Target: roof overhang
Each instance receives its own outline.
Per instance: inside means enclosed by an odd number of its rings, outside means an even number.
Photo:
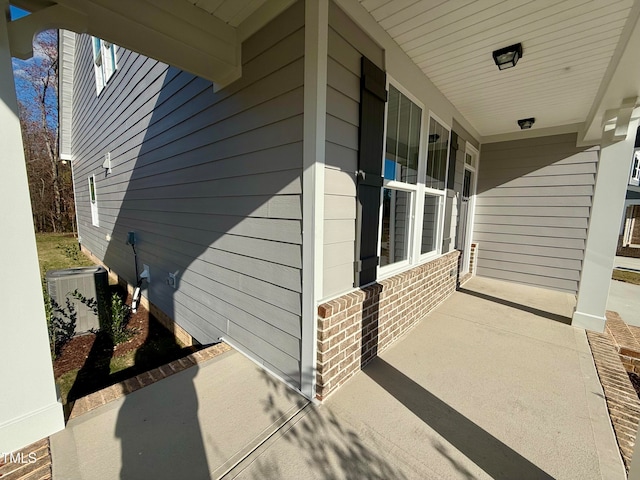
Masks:
[[[53,2],[42,0],[16,0],[14,4],[32,13],[9,23],[10,42],[13,56],[24,59],[31,57],[33,39],[39,32],[51,28],[58,28],[80,33],[87,33],[192,73],[213,82],[222,87],[241,76],[241,43],[294,2],[294,0],[276,0],[258,3],[256,7],[245,15],[241,23],[233,25],[187,1],[163,0],[129,0],[125,2],[106,0],[57,0]]]
[[[346,13],[385,49],[387,68],[413,70],[415,81],[405,88],[421,89],[430,100],[428,107],[438,114],[442,111],[457,121],[483,143],[577,131],[579,144],[590,145],[619,139],[637,112],[640,82],[640,0],[613,0],[608,2],[554,1],[521,2],[517,0],[497,2],[475,2],[459,9],[454,2],[415,1],[406,3],[369,0],[334,0]],[[130,0],[125,2],[106,0],[13,0],[14,4],[34,13],[9,24],[12,53],[20,59],[31,55],[33,36],[45,28],[60,28],[80,33],[88,33],[190,72],[224,86],[241,76],[241,43],[292,4],[295,0]],[[521,41],[524,49],[523,57],[514,68],[498,72],[491,55],[492,49]],[[518,118],[536,117],[535,128],[521,131],[517,124]]]

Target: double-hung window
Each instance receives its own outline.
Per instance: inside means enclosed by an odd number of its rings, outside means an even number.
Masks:
[[[103,40],[96,37],[92,37],[92,43],[97,92],[99,95],[117,68],[115,45],[109,42]]]
[[[412,245],[411,237],[415,231],[412,224],[415,216],[415,201],[417,192],[422,116],[422,109],[392,85],[390,85],[387,107],[386,142],[383,168],[384,184],[382,191],[382,210],[380,252],[380,267],[392,265],[401,266],[409,262],[411,258],[410,249]]]
[[[449,141],[449,129],[434,118],[430,117],[427,136],[423,131],[423,109],[406,94],[390,83],[387,106],[385,152],[383,162],[383,183],[379,232],[380,270],[382,275],[421,261],[440,253],[441,249]]]
[[[429,127],[427,153],[425,165],[424,188],[424,202],[422,220],[422,232],[420,252],[423,258],[430,254],[440,253],[440,247],[442,240],[443,220],[448,159],[450,130],[432,115],[429,121]]]

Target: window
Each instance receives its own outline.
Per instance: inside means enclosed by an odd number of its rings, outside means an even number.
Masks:
[[[386,122],[385,154],[383,161],[384,185],[382,191],[382,199],[380,223],[380,269],[383,274],[427,258],[438,253],[441,242],[449,145],[449,129],[431,117],[429,124],[426,158],[421,147],[423,109],[393,85],[389,85]]]
[[[432,116],[429,122],[429,128],[428,143],[424,185],[425,192],[424,197],[424,204],[422,220],[422,241],[420,253],[423,255],[433,253],[438,253],[438,245],[440,245],[440,236],[442,232],[443,208],[445,200],[445,194],[449,148],[450,131]]]
[[[637,181],[635,182],[640,182],[640,150],[636,150],[634,153],[634,156],[632,168],[632,172],[631,179]]]
[[[89,186],[89,191],[91,211],[92,223],[95,226],[99,227],[98,208],[97,202],[96,189],[95,176],[93,175],[88,178]]]
[[[388,96],[385,152],[383,169],[384,181],[382,204],[380,267],[410,261],[413,210],[417,191],[422,110],[391,84]]]
[[[117,68],[115,49],[115,45],[109,42],[100,39],[96,37],[92,37],[93,54],[97,93],[99,94],[105,86]]]

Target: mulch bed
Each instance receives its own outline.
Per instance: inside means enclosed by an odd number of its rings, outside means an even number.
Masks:
[[[62,349],[54,362],[54,375],[56,379],[70,371],[79,370],[77,377],[68,395],[67,402],[72,401],[150,370],[193,353],[205,346],[183,347],[177,343],[176,339],[146,308],[139,306],[136,313],[131,315],[126,328],[133,334],[129,340],[114,347],[104,334],[89,333],[72,338]],[[134,365],[114,373],[110,373],[109,365],[112,358],[122,356],[135,351]],[[127,295],[126,304],[131,305],[131,296]]]
[[[74,337],[63,347],[61,352],[54,361],[54,373],[55,379],[70,371],[82,368],[84,366],[96,339],[96,334],[90,333]],[[147,340],[149,336],[150,323],[160,324],[144,307],[139,306],[136,313],[131,315],[127,327],[133,334],[132,338],[126,342],[115,346],[113,353],[113,357],[122,356],[141,347]],[[131,295],[127,295],[126,303],[131,306]]]

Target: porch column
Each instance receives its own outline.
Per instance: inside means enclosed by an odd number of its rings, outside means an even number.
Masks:
[[[635,137],[639,119],[635,118],[629,122],[626,139],[613,143],[602,144],[587,238],[576,308],[571,325],[600,332],[604,331],[606,319],[605,313],[620,225],[623,216],[626,191],[633,157]]]
[[[0,237],[0,264],[2,268],[2,287],[0,291],[0,380],[2,387],[0,398],[0,454],[14,451],[64,428],[63,409],[57,398],[49,347],[29,193],[12,68],[7,30],[9,7],[7,0],[0,0],[0,135],[2,142],[0,153],[0,223],[2,230]]]
[[[317,337],[317,316],[318,300],[322,297],[324,196],[324,173],[325,157],[328,27],[329,0],[305,0],[305,11],[304,106],[303,175],[302,264],[302,311],[301,392],[310,399],[314,399],[316,391]]]

